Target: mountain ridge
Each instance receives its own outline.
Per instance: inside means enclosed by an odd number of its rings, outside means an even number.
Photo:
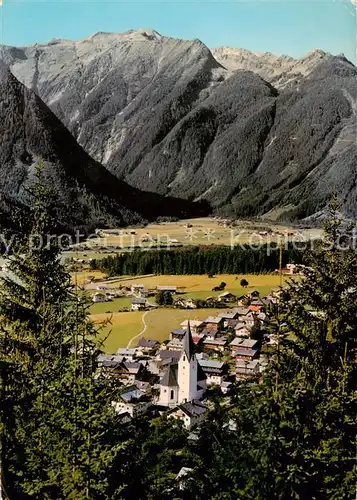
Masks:
[[[123,225],[146,222],[160,216],[184,216],[195,212],[196,208],[183,200],[165,199],[153,193],[143,192],[119,180],[84,151],[65,127],[34,92],[28,89],[15,78],[5,64],[0,61],[0,161],[2,172],[0,183],[0,192],[11,204],[11,199],[27,203],[26,194],[27,188],[32,182],[36,164],[41,163],[45,164],[44,175],[46,182],[54,188],[59,201],[59,216],[67,227],[88,230],[104,225]],[[204,213],[203,207],[197,207],[198,213]]]
[[[298,59],[230,48],[234,57],[229,61],[230,69],[225,68],[227,61],[198,40],[189,41],[163,36],[154,30],[139,29],[119,34],[98,33],[78,42],[65,41],[17,49],[0,46],[0,57],[8,61],[14,74],[37,93],[68,128],[82,147],[114,175],[137,188],[190,200],[209,200],[217,214],[258,215],[277,214],[278,218],[304,218],[323,210],[333,190],[340,192],[345,211],[350,216],[356,213],[354,189],[356,152],[351,131],[355,127],[356,69],[344,56],[334,56],[317,49]]]

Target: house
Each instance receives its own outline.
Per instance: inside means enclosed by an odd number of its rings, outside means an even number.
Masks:
[[[261,311],[263,307],[263,305],[253,304],[253,303],[248,307],[250,311],[257,313]]]
[[[138,298],[145,298],[148,296],[148,292],[143,284],[135,284],[131,286],[131,293]]]
[[[182,490],[186,489],[188,481],[187,477],[193,470],[192,468],[184,467],[182,467],[176,477],[175,480],[178,484],[179,489]]]
[[[95,293],[92,299],[93,303],[103,303],[108,301],[107,296],[105,294],[101,293]]]
[[[116,370],[125,359],[123,356],[113,355],[100,354],[97,359],[98,363],[99,375],[103,377],[108,377],[116,376]]]
[[[236,380],[248,378],[256,377],[259,375],[260,371],[260,365],[259,361],[255,359],[251,361],[239,359],[236,363],[236,368],[235,372],[236,376]]]
[[[244,349],[249,350],[258,348],[257,347],[258,343],[256,340],[250,339],[244,339],[237,337],[229,344],[232,352],[236,351],[238,349]]]
[[[230,341],[229,347],[230,347],[232,354],[238,347],[239,349],[240,344],[242,343],[243,339],[236,337],[231,343]]]
[[[191,429],[194,426],[199,424],[203,422],[206,417],[208,412],[208,408],[202,403],[198,401],[189,401],[176,407],[169,412],[168,415],[169,418],[174,418],[182,421],[184,425],[187,429]]]
[[[218,331],[219,330],[207,329],[209,328],[204,328],[201,332],[200,336],[201,335],[203,339],[214,339],[217,337]]]
[[[182,329],[186,329],[187,330],[189,324],[192,334],[198,335],[197,334],[201,333],[201,332],[205,326],[205,324],[203,321],[199,320],[184,320],[180,325]]]
[[[183,340],[177,339],[172,339],[174,340],[170,340],[166,345],[166,348],[167,350],[178,351],[182,350],[183,344]]]
[[[219,338],[221,339],[205,339],[203,342],[203,346],[205,350],[208,350],[219,351],[223,352],[227,342],[225,339]]]
[[[179,307],[187,309],[196,309],[197,307],[193,300],[194,299],[192,299],[179,298],[174,300],[173,304],[175,307]]]
[[[99,291],[107,291],[108,287],[107,286],[99,285],[95,288]]]
[[[126,361],[119,364],[115,369],[115,377],[121,381],[126,384],[134,384],[136,380],[139,380],[143,378],[145,370],[142,364],[137,362],[132,362]]]
[[[206,391],[206,377],[196,358],[195,352],[196,350],[192,338],[190,327],[188,325],[188,329],[182,343],[182,350],[177,360],[169,364],[166,368],[160,382],[160,395],[158,404],[161,406],[176,406],[183,403],[201,399]]]
[[[115,412],[119,415],[125,414],[129,414],[131,418],[137,417],[146,413],[148,409],[152,404],[145,391],[140,390],[134,385],[121,394],[119,402],[112,402]]]
[[[241,348],[239,347],[234,351],[232,352],[232,356],[234,356],[237,360],[241,359],[242,360],[252,361],[253,360],[258,356],[258,352],[257,350]]]
[[[250,336],[250,329],[244,324],[246,323],[238,323],[235,328],[235,331],[236,337],[245,337]]]
[[[179,361],[178,360],[181,356],[182,346],[181,349],[176,351],[163,349],[159,350],[157,354],[158,359],[162,362],[166,360],[166,361],[169,360],[169,362],[175,361]]]
[[[236,313],[237,311],[238,316],[241,320],[250,312],[248,307],[242,306],[235,308]]]
[[[238,309],[236,308],[230,310],[224,311],[218,314],[218,317],[222,318],[225,320],[236,320],[239,316]]]
[[[224,323],[224,319],[221,317],[213,317],[211,316],[204,320],[205,328],[210,330],[217,331],[223,328]]]
[[[119,356],[123,356],[127,359],[131,360],[136,356],[137,352],[137,348],[119,348],[117,352],[117,353]]]
[[[157,340],[145,339],[143,336],[138,342],[137,346],[138,350],[139,351],[143,354],[147,354],[151,352],[155,347],[159,346],[159,342]]]
[[[209,360],[199,360],[200,365],[207,378],[207,385],[221,385],[223,381],[224,376],[226,375],[228,370],[227,363],[219,361]]]
[[[257,349],[258,343],[259,342],[253,339],[243,339],[239,346],[240,349]]]
[[[187,329],[180,328],[182,329],[175,329],[170,332],[170,340],[177,339],[182,340],[186,333]]]
[[[225,292],[221,294],[219,294],[217,298],[219,302],[226,302],[224,303],[232,302],[236,300],[236,296],[233,294],[229,292]]]
[[[162,286],[157,286],[157,291],[160,291],[169,292],[173,294],[176,294],[177,292],[177,286],[169,286],[166,285]]]
[[[237,319],[226,319],[224,323],[224,327],[228,329],[235,329],[235,328],[240,321]]]
[[[256,314],[250,311],[244,318],[245,324],[246,322],[247,327],[253,327],[256,323]]]
[[[145,310],[147,306],[147,302],[146,299],[138,298],[132,300],[131,310],[134,311],[138,311]]]
[[[232,382],[224,380],[223,380],[220,386],[221,390],[223,394],[228,394],[232,386]]]

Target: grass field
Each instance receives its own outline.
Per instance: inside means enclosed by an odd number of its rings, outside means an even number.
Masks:
[[[89,240],[86,244],[89,252],[80,252],[80,256],[74,252],[65,255],[88,259],[102,257],[109,254],[114,246],[116,250],[131,248],[137,246],[144,248],[160,245],[173,248],[177,245],[229,245],[233,243],[265,243],[269,241],[275,241],[279,238],[285,238],[290,233],[289,239],[297,234],[297,230],[285,225],[279,225],[264,221],[250,221],[242,220],[234,222],[234,227],[231,221],[214,218],[200,218],[196,219],[184,220],[175,222],[150,224],[141,228],[136,227],[120,229],[103,230],[99,233],[101,237]],[[299,234],[308,239],[317,237],[321,234],[320,230],[313,229],[311,230],[299,230]],[[99,248],[106,248],[105,254],[100,252]],[[272,231],[273,234],[263,234],[267,231]]]
[[[144,312],[123,312],[125,313],[103,314],[93,314],[91,317],[94,323],[98,324],[110,319],[111,323],[104,328],[100,335],[102,339],[106,339],[104,343],[104,349],[106,353],[115,353],[121,347],[126,347],[131,339],[140,333],[143,327],[142,318]],[[180,323],[186,319],[204,319],[209,316],[217,314],[217,309],[184,310],[176,309],[156,309],[148,312],[145,318],[147,329],[143,336],[146,338],[155,339],[161,342],[169,338],[169,334],[172,329],[180,328]],[[137,344],[139,338],[134,341],[133,346]]]
[[[101,314],[96,314],[91,316],[92,321],[96,324],[99,324],[110,319],[110,324],[104,327],[100,334],[100,338],[105,339],[103,350],[107,353],[115,353],[119,347],[126,347],[131,338],[140,333],[142,326],[142,320],[143,312],[123,312],[125,313]]]
[[[126,308],[130,308],[131,306],[132,299],[128,297],[124,297],[116,299],[109,302],[99,303],[94,303],[90,309],[90,313],[93,315],[109,313],[117,313],[121,309]]]
[[[248,292],[253,289],[257,289],[262,295],[266,295],[271,289],[279,286],[280,282],[280,276],[276,274],[256,275],[247,275],[218,275],[214,278],[210,278],[206,275],[172,275],[168,276],[164,275],[138,278],[130,281],[130,285],[138,284],[142,284],[147,288],[155,288],[161,285],[169,285],[176,286],[185,293],[187,297],[204,298],[208,296],[217,296],[222,292],[212,292],[212,288],[218,285],[223,281],[227,284],[226,290],[237,295],[241,295]],[[118,280],[107,285],[111,287],[127,286],[129,282]],[[248,289],[243,289],[240,285],[241,278],[246,278],[249,284]]]
[[[100,271],[95,271],[87,270],[85,271],[80,271],[76,273],[72,273],[72,281],[80,287],[85,285],[89,283],[87,279],[88,276],[94,276],[95,279],[104,279],[105,275],[105,274]]]

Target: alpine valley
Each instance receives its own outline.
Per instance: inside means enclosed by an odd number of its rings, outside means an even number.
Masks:
[[[189,41],[162,36],[156,31],[143,29],[124,33],[97,33],[81,41],[53,40],[48,43],[24,47],[0,46],[0,58],[5,64],[1,70],[0,98],[2,174],[1,190],[17,194],[36,160],[44,159],[67,205],[81,193],[76,202],[82,222],[90,213],[91,223],[129,223],[164,215],[181,216],[208,213],[229,216],[261,216],[275,220],[310,219],[322,215],[333,191],[338,194],[344,214],[349,217],[357,216],[356,84],[357,68],[342,55],[335,56],[316,49],[300,59],[225,47],[211,50],[199,40]]]

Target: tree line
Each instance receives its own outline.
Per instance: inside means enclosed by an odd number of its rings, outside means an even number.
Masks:
[[[134,251],[106,257],[100,260],[93,260],[90,265],[92,270],[99,269],[110,276],[127,275],[143,275],[147,274],[178,275],[205,274],[211,275],[220,274],[258,274],[272,272],[279,268],[279,250],[272,251],[266,244],[255,248],[237,246],[232,248],[225,246],[217,246],[211,247],[203,246],[166,250]],[[283,252],[283,266],[292,261],[299,264],[303,262],[304,252],[293,248],[291,244]]]

